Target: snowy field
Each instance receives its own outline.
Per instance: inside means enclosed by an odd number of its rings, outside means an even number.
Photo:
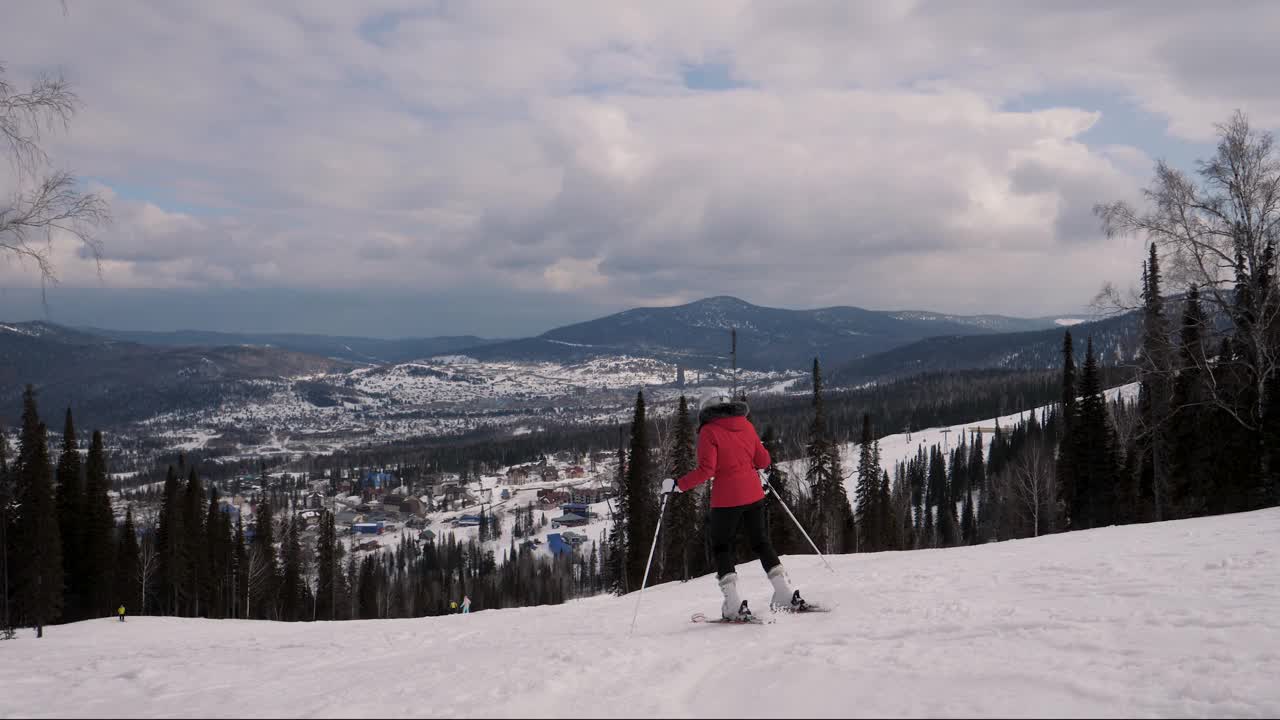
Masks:
[[[655,587],[646,593],[636,634],[627,637],[635,598],[595,597],[561,606],[485,612],[429,619],[306,624],[135,618],[124,624],[105,619],[49,628],[43,641],[25,635],[0,646],[0,717],[262,717],[595,717],[1002,716],[1276,717],[1280,707],[1280,508],[1230,516],[1111,528],[966,548],[835,557],[833,576],[811,557],[787,558],[793,577],[807,595],[840,603],[832,615],[783,616],[770,626],[692,625],[689,614],[718,608],[718,593],[711,577]],[[745,597],[762,607],[769,589],[757,565],[741,566]]]

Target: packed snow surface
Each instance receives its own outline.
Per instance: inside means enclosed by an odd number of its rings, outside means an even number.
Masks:
[[[771,626],[690,624],[691,612],[715,612],[720,597],[710,576],[647,590],[634,637],[627,634],[636,598],[595,597],[559,606],[490,611],[425,619],[296,624],[159,618],[103,619],[49,628],[41,641],[27,633],[0,646],[0,716],[51,717],[125,716],[158,717],[284,716],[297,717],[569,717],[1032,716],[1276,717],[1280,712],[1280,508],[1227,516],[1109,528],[966,548],[832,557],[835,575],[808,555],[786,558],[792,576],[806,595],[839,603],[834,613],[781,617]],[[769,592],[764,575],[754,563],[739,567],[744,596],[762,610]]]

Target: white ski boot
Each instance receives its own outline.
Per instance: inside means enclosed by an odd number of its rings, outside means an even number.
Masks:
[[[722,607],[722,617],[725,621],[734,622],[749,622],[753,617],[748,607],[747,601],[741,599],[736,587],[737,573],[730,573],[721,578],[718,582],[721,591],[724,596]]]
[[[801,612],[810,608],[801,597],[799,591],[792,587],[781,563],[768,570],[767,576],[774,588],[774,592],[770,602],[770,609],[797,612]]]

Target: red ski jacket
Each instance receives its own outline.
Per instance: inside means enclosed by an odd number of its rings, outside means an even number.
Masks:
[[[688,491],[714,477],[711,494],[711,507],[735,507],[752,504],[764,498],[761,481],[756,471],[771,466],[771,457],[761,442],[752,424],[744,416],[720,417],[704,424],[699,433],[697,448],[697,467],[676,481],[682,491]]]

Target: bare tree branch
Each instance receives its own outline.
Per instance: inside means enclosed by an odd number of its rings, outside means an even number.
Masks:
[[[1245,115],[1238,110],[1227,122],[1218,126],[1219,140],[1214,157],[1196,164],[1200,183],[1162,161],[1157,164],[1153,182],[1143,193],[1151,209],[1141,213],[1124,202],[1096,205],[1094,209],[1108,237],[1131,234],[1144,236],[1156,244],[1166,259],[1167,279],[1180,288],[1198,288],[1209,309],[1206,339],[1218,334],[1211,319],[1230,318],[1234,327],[1233,340],[1241,344],[1234,358],[1212,358],[1200,353],[1196,360],[1208,381],[1210,402],[1244,428],[1256,431],[1261,422],[1266,382],[1280,370],[1280,304],[1277,300],[1277,275],[1272,267],[1280,233],[1280,162],[1271,133],[1252,130]],[[1225,372],[1244,372],[1256,398],[1252,408],[1240,408],[1222,391]],[[1111,297],[1111,291],[1105,288],[1100,297]],[[1147,368],[1170,373],[1172,368]],[[1248,293],[1235,292],[1242,284]]]
[[[146,599],[150,593],[150,589],[154,578],[158,570],[159,562],[154,532],[148,532],[144,537],[140,549],[138,571],[138,578],[140,593],[139,614],[146,614]]]
[[[71,119],[81,104],[78,97],[62,77],[39,77],[28,92],[20,93],[4,79],[5,67],[0,63],[0,135],[8,146],[10,159],[19,171],[31,173],[50,161],[40,144],[43,132],[56,130],[60,126],[65,131],[69,129]]]
[[[41,143],[44,132],[67,128],[81,102],[61,76],[38,78],[28,92],[18,92],[4,78],[4,67],[0,64],[0,134],[16,179],[12,195],[0,203],[0,254],[35,263],[43,285],[58,281],[52,257],[52,245],[57,234],[65,234],[77,239],[101,270],[102,245],[93,232],[111,221],[108,206],[99,195],[80,191],[76,179],[68,172],[50,169],[50,158]]]
[[[1034,538],[1040,534],[1042,525],[1042,515],[1047,515],[1047,506],[1051,503],[1056,493],[1054,489],[1054,470],[1052,462],[1052,453],[1045,448],[1041,441],[1033,441],[1012,465],[1010,474],[1013,488],[1022,504],[1027,510],[1032,522]]]

